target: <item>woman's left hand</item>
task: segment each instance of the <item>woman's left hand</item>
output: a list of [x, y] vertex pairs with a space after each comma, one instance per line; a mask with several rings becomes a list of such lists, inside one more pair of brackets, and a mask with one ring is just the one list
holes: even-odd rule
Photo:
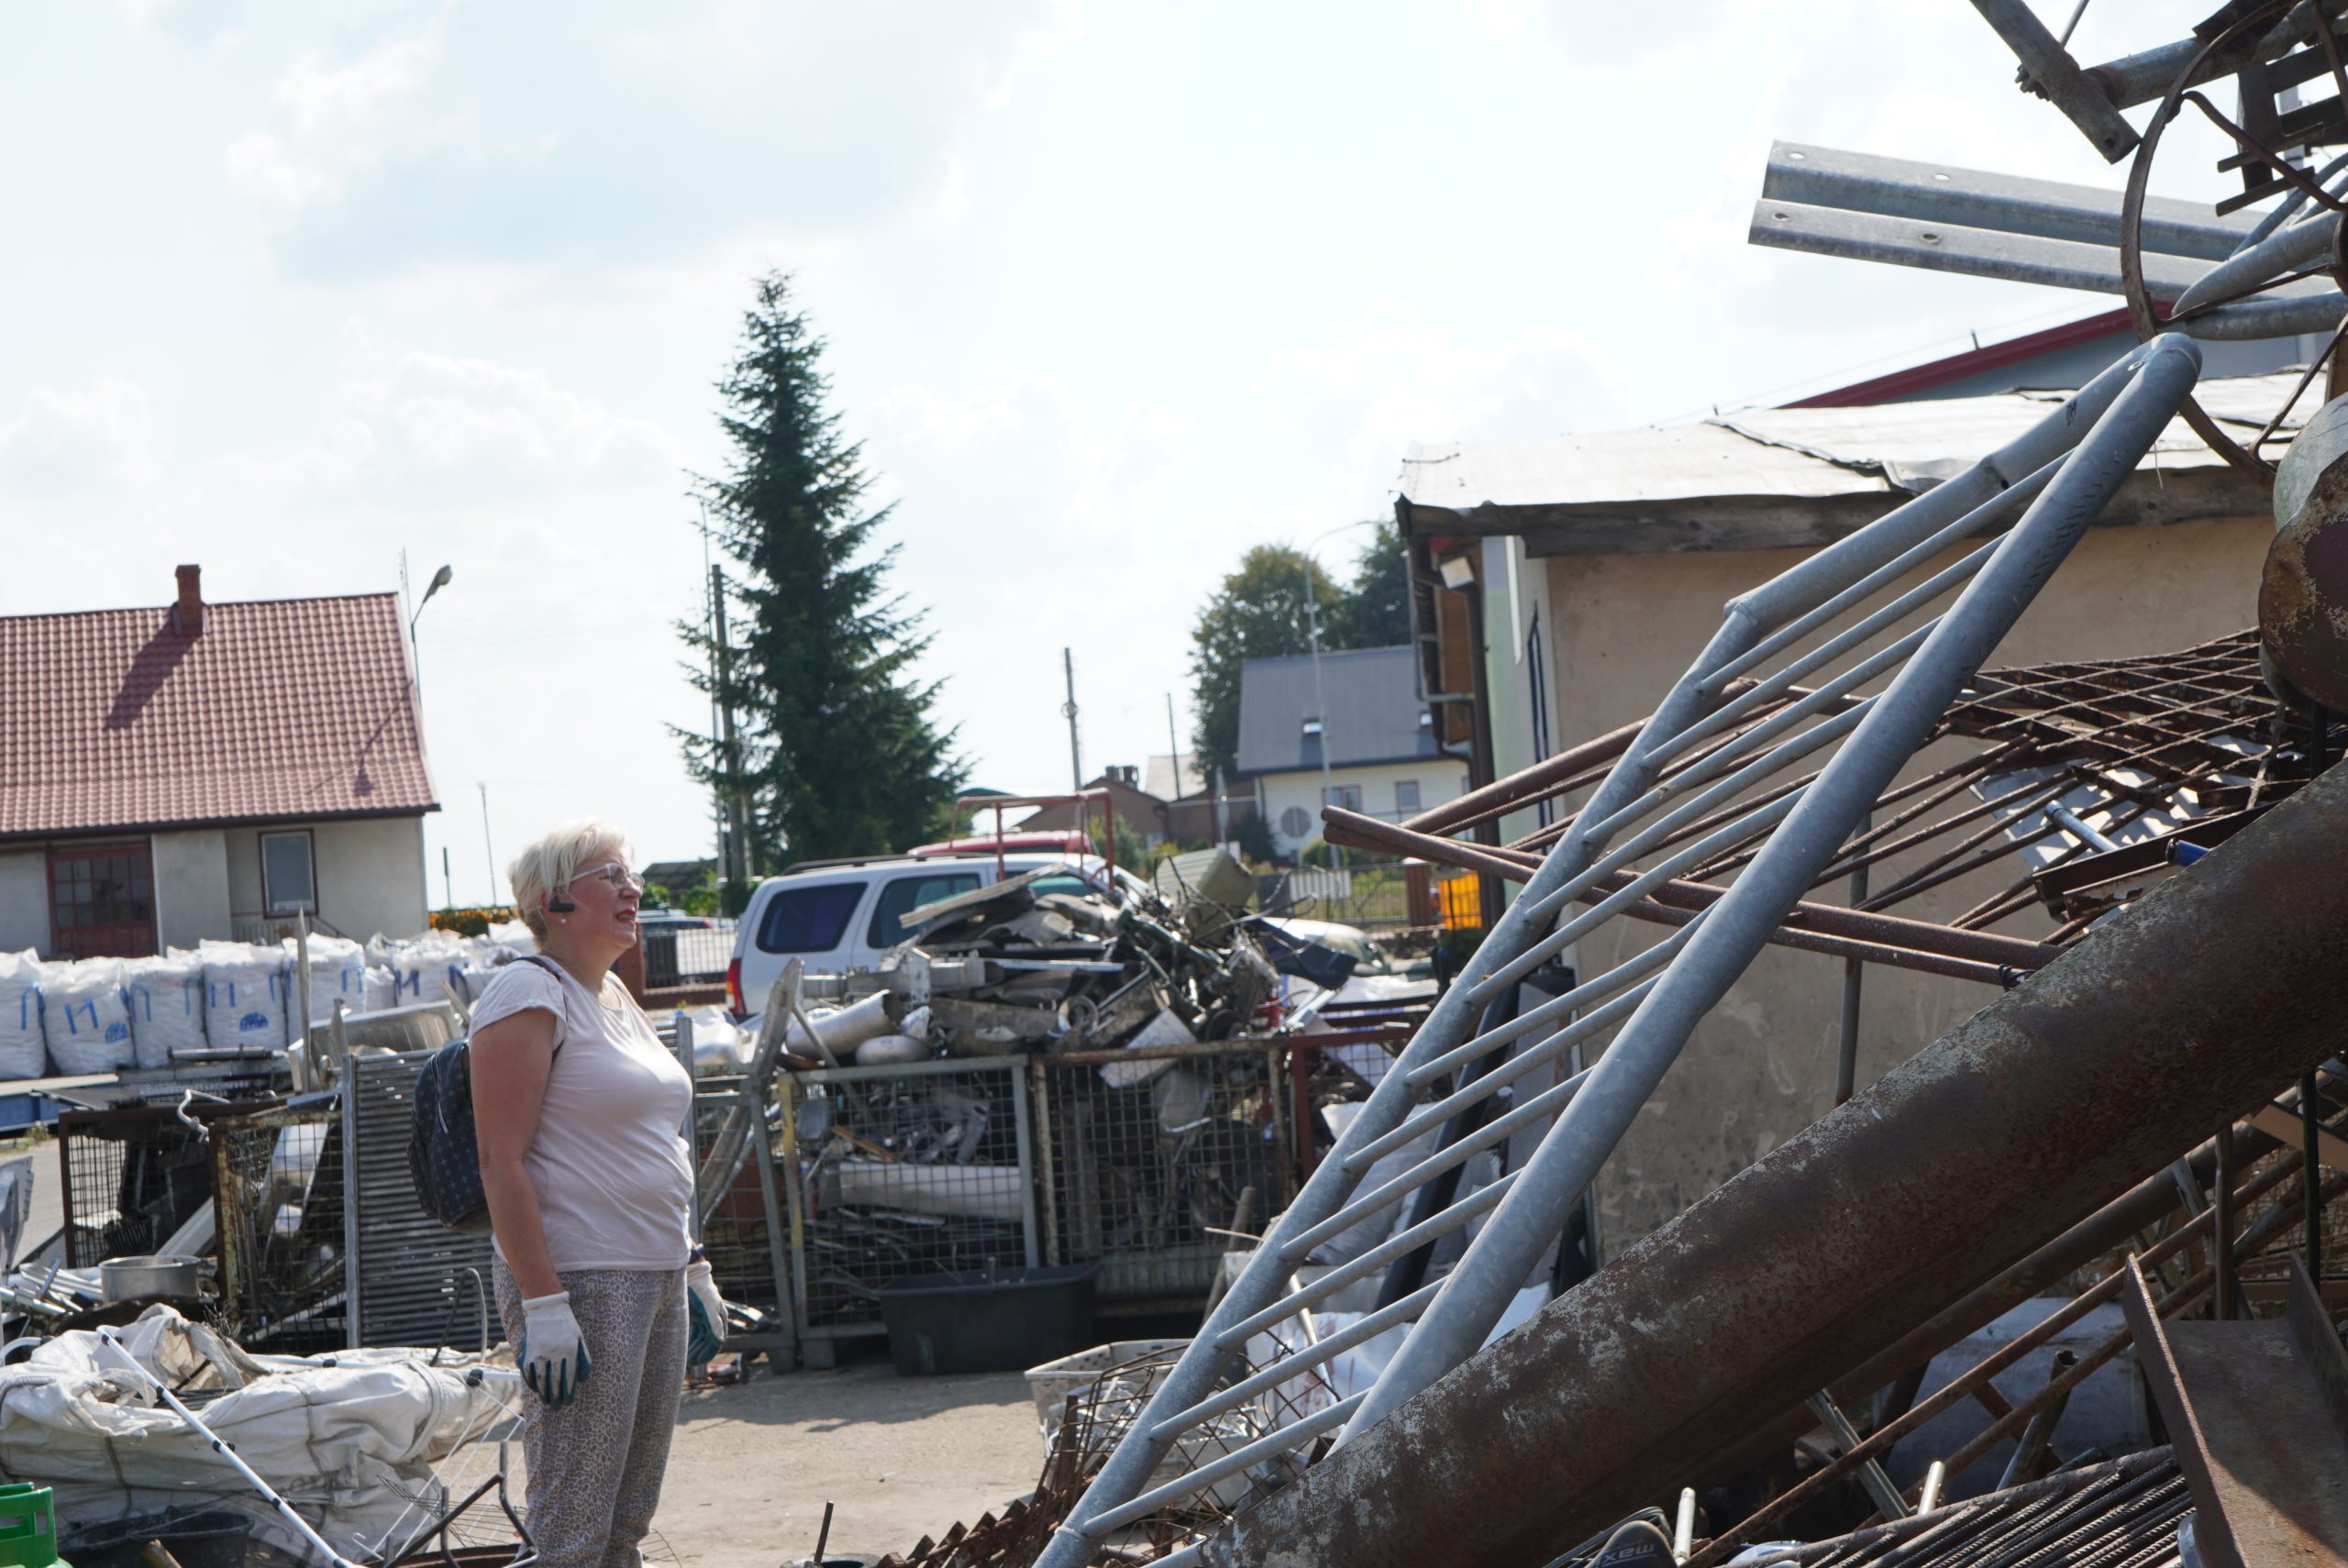
[[689, 1264], [685, 1273], [689, 1322], [687, 1358], [688, 1365], [704, 1365], [721, 1351], [727, 1334], [727, 1320], [724, 1299], [714, 1280], [711, 1265], [703, 1259], [696, 1259]]

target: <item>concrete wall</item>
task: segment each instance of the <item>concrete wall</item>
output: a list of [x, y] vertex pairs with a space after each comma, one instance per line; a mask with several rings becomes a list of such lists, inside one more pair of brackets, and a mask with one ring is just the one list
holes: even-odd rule
[[[1361, 790], [1361, 811], [1387, 821], [1397, 820], [1395, 786], [1401, 781], [1417, 781], [1420, 792], [1418, 811], [1455, 798], [1465, 790], [1468, 773], [1466, 761], [1456, 758], [1427, 758], [1387, 765], [1332, 768], [1329, 780], [1335, 788], [1355, 787]], [[1257, 805], [1270, 829], [1276, 849], [1284, 856], [1293, 856], [1306, 843], [1319, 837], [1323, 784], [1322, 774], [1316, 769], [1261, 775], [1255, 779]], [[1311, 825], [1303, 835], [1291, 835], [1282, 829], [1280, 817], [1291, 807], [1301, 809]]]
[[[1830, 1109], [1838, 1043], [1842, 961], [1769, 947], [1700, 1027], [1607, 1166], [1599, 1185], [1602, 1243], [1611, 1257]], [[1646, 714], [1718, 628], [1722, 603], [1801, 558], [1796, 550], [1562, 558], [1532, 563], [1547, 569], [1559, 725], [1553, 745], [1570, 745]], [[1989, 661], [1990, 667], [2147, 655], [2178, 649], [2249, 626], [2272, 520], [2254, 517], [2154, 527], [2092, 530]], [[1863, 1087], [1993, 999], [1989, 987], [1869, 966], [1862, 1004], [1857, 1079]], [[2008, 885], [2015, 874], [2009, 863], [1956, 880], [1899, 907], [1901, 914], [1946, 922]], [[1583, 944], [1578, 966], [1589, 977], [1658, 939], [1668, 928], [1614, 922]], [[1997, 928], [2012, 935], [2043, 936], [2052, 924], [2034, 905]], [[1970, 746], [1929, 747], [1910, 768], [1911, 778], [1968, 754]], [[1880, 888], [1900, 870], [1898, 860], [1875, 873]], [[1821, 889], [1813, 898], [1843, 902], [1843, 889]]]
[[260, 834], [305, 827], [311, 832], [320, 920], [361, 942], [376, 933], [393, 937], [411, 936], [425, 930], [428, 910], [421, 818], [399, 817], [292, 824], [266, 829], [231, 828], [225, 833], [229, 899], [235, 917], [260, 917], [265, 911], [259, 843]]
[[216, 828], [154, 834], [150, 840], [158, 938], [162, 946], [188, 948], [207, 938], [225, 939], [232, 936], [230, 887], [226, 830]]
[[0, 950], [17, 954], [29, 948], [44, 954], [49, 951], [50, 935], [49, 897], [45, 855], [38, 850], [29, 852], [0, 851]]

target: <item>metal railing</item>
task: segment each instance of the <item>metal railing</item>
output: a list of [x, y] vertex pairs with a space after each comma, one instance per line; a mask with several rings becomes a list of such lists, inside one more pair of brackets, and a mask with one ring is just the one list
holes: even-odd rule
[[[2198, 379], [2198, 350], [2169, 335], [2142, 346], [2005, 447], [1727, 605], [1723, 624], [1607, 777], [1262, 1243], [1038, 1561], [1039, 1568], [1081, 1568], [1103, 1537], [1180, 1499], [1333, 1432], [1341, 1445], [1477, 1353], [1564, 1227], [1566, 1219], [1701, 1019], [1725, 994], [2162, 432]], [[1408, 1335], [1371, 1386], [1171, 1482], [1149, 1485], [1163, 1455], [1183, 1434], [1254, 1395], [1253, 1379], [1226, 1383], [1228, 1361], [1251, 1338], [1373, 1276], [1383, 1280], [1371, 1310], [1262, 1375], [1289, 1376], [1406, 1323]], [[1656, 946], [1519, 1013], [1520, 986], [1648, 891], [1765, 827], [1773, 831], [1723, 896]], [[1294, 1279], [1318, 1247], [1372, 1219], [1394, 1228], [1384, 1239], [1300, 1286]], [[1463, 1165], [1547, 1125], [1526, 1163], [1476, 1185], [1459, 1179]], [[1447, 1276], [1423, 1284], [1433, 1242], [1475, 1226], [1471, 1241]], [[1374, 1165], [1407, 1150], [1408, 1167], [1357, 1193]], [[1795, 763], [1828, 752], [1832, 760], [1791, 784], [1769, 782]], [[1894, 635], [1953, 591], [1954, 604]], [[1932, 563], [1960, 546], [1968, 553], [1936, 571]]]
[[737, 921], [718, 919], [709, 928], [650, 928], [642, 937], [647, 988], [657, 988], [723, 982], [735, 946]]

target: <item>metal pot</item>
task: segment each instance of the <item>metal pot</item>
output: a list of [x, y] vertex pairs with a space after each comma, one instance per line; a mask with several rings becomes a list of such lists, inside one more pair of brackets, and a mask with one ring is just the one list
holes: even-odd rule
[[197, 1297], [203, 1260], [195, 1257], [167, 1255], [124, 1256], [104, 1261], [100, 1266], [103, 1300], [113, 1303], [152, 1297], [189, 1299]]

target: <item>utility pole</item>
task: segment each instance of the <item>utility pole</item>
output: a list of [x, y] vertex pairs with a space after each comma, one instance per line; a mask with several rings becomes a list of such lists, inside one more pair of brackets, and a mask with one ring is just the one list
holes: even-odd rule
[[1184, 792], [1180, 762], [1181, 751], [1179, 742], [1173, 695], [1169, 691], [1167, 695], [1167, 708], [1169, 741], [1169, 764], [1171, 774], [1172, 799], [1180, 799]]
[[1330, 751], [1331, 737], [1329, 732], [1327, 706], [1323, 682], [1321, 651], [1317, 629], [1317, 601], [1312, 576], [1314, 562], [1308, 552], [1304, 557], [1306, 569], [1306, 609], [1316, 706], [1319, 711], [1315, 716], [1319, 730], [1318, 735], [1324, 806], [1335, 803]]
[[1085, 782], [1081, 763], [1078, 724], [1079, 709], [1075, 697], [1073, 679], [1072, 649], [1063, 647], [1067, 696], [1061, 711], [1069, 724], [1071, 753], [1072, 788], [1080, 791]]
[[748, 849], [739, 785], [739, 756], [730, 685], [730, 663], [725, 616], [725, 597], [721, 568], [712, 565], [710, 587], [717, 676], [716, 686], [721, 725], [722, 767], [720, 790], [725, 820], [723, 880], [742, 881], [748, 878]]
[[487, 803], [485, 781], [477, 781], [483, 820], [484, 845], [489, 872], [488, 903], [495, 904], [498, 881], [493, 845], [491, 836], [489, 811]]
[[443, 843], [444, 895], [447, 908], [452, 911], [455, 908], [453, 895], [453, 881], [449, 846]]

